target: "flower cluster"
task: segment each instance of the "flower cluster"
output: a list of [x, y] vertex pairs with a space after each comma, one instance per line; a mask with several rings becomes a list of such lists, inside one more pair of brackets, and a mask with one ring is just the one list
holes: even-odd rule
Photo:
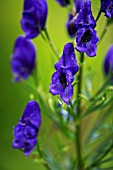
[[[24, 79], [27, 79], [30, 74], [32, 73], [36, 66], [36, 52], [35, 47], [31, 40], [33, 38], [39, 35], [39, 34], [45, 27], [45, 25], [47, 17], [48, 10], [46, 0], [24, 0], [24, 10], [22, 14], [21, 24], [22, 28], [25, 33], [25, 35], [24, 36], [20, 36], [16, 39], [12, 56], [11, 61], [11, 66], [15, 79], [15, 81], [20, 81]], [[18, 149], [24, 149], [24, 153], [26, 157], [27, 156], [31, 153], [35, 146], [37, 142], [37, 135], [40, 127], [41, 121], [40, 109], [37, 102], [33, 100], [29, 102], [28, 103], [24, 111], [24, 113], [18, 124], [14, 127], [14, 135], [13, 148]]]
[[[46, 30], [45, 28], [47, 17], [48, 12], [48, 8], [46, 0], [24, 0], [24, 5], [23, 9], [21, 22], [21, 26], [25, 34], [24, 36], [20, 36], [16, 39], [12, 56], [11, 61], [12, 72], [13, 72], [16, 81], [20, 81], [29, 77], [32, 73], [36, 66], [36, 52], [35, 47], [31, 40], [39, 35], [41, 31]], [[96, 56], [97, 44], [99, 40], [97, 33], [95, 29], [97, 19], [95, 22], [91, 9], [91, 4], [90, 0], [74, 0], [74, 11], [69, 14], [68, 23], [67, 21], [66, 27], [71, 38], [72, 37], [76, 37], [76, 45], [75, 49], [79, 52], [84, 53], [84, 52], [90, 57]], [[79, 71], [79, 67], [77, 63], [73, 43], [67, 43], [64, 47], [63, 54], [59, 60], [54, 66], [56, 70], [52, 76], [50, 87], [50, 93], [53, 95], [59, 95], [63, 102], [69, 105], [74, 91], [73, 83], [75, 74]], [[37, 102], [31, 99], [27, 104], [22, 117], [19, 122], [14, 128], [14, 135], [13, 148], [18, 149], [22, 149], [27, 157], [33, 150], [36, 145], [37, 141], [37, 136], [41, 123], [41, 117], [40, 110], [39, 106]], [[101, 0], [101, 7], [100, 11], [105, 13], [106, 17], [110, 18], [113, 17], [113, 0], [104, 1], [106, 0]], [[105, 58], [104, 65], [105, 73], [108, 74], [111, 68], [113, 71], [113, 44], [109, 49], [107, 53]], [[64, 7], [72, 3], [70, 0], [56, 0], [60, 5]], [[70, 118], [65, 110], [61, 110], [61, 114], [63, 115], [65, 119]], [[46, 31], [46, 39], [50, 40], [48, 33]], [[49, 40], [50, 46], [54, 45]], [[77, 92], [81, 94], [81, 89]], [[79, 83], [77, 87], [81, 86]], [[82, 59], [81, 63], [84, 61]], [[81, 76], [81, 71], [79, 75]], [[81, 83], [81, 80], [78, 81]], [[79, 94], [76, 95], [79, 96]]]
[[28, 156], [32, 151], [36, 145], [37, 141], [37, 135], [41, 124], [41, 120], [40, 109], [37, 102], [33, 100], [32, 100], [28, 102], [25, 109], [22, 117], [19, 121], [19, 122], [14, 128], [14, 138], [15, 136], [13, 143], [13, 148], [18, 149], [24, 149], [24, 152], [25, 156]]
[[39, 35], [39, 34], [45, 27], [45, 25], [47, 17], [48, 9], [47, 5], [46, 0], [24, 0], [24, 10], [22, 14], [21, 24], [22, 28], [25, 33], [25, 36], [20, 36], [17, 38], [15, 43], [13, 52], [11, 62], [12, 71], [15, 77], [15, 81], [20, 81], [20, 80], [28, 78], [28, 76], [32, 73], [35, 68], [36, 64], [35, 65], [36, 57], [35, 47], [30, 39], [31, 39]]
[[78, 71], [79, 68], [77, 64], [76, 57], [74, 51], [74, 47], [72, 43], [68, 43], [64, 46], [64, 50], [62, 55], [58, 62], [55, 65], [56, 72], [52, 75], [52, 82], [50, 86], [50, 93], [53, 95], [60, 95], [61, 99], [67, 104], [69, 104], [71, 98], [73, 94], [73, 87], [72, 83], [74, 80], [74, 76]]

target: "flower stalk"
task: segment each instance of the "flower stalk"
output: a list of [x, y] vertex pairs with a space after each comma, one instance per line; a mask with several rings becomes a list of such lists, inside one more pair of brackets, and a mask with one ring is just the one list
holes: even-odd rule
[[[82, 154], [81, 149], [81, 122], [80, 118], [81, 114], [81, 107], [80, 109], [81, 104], [81, 100], [78, 100], [77, 111], [78, 120], [78, 124], [74, 126], [76, 126], [76, 147], [78, 162], [78, 170], [81, 170], [83, 167], [82, 156], [81, 152]], [[78, 82], [79, 80], [78, 84], [77, 95], [78, 98], [81, 92], [82, 84], [83, 67], [84, 57], [84, 53], [81, 53], [80, 60], [80, 69], [78, 77]]]
[[46, 36], [48, 42], [51, 48], [55, 55], [56, 55], [57, 59], [59, 59], [59, 55], [60, 57], [59, 53], [53, 43], [48, 32], [47, 28], [44, 28], [44, 32]]
[[98, 21], [101, 15], [101, 10], [100, 10], [96, 18], [96, 23]]

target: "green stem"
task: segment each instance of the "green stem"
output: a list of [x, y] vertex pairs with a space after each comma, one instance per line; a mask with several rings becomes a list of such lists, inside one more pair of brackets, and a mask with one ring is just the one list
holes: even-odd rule
[[35, 68], [32, 73], [32, 77], [35, 85], [36, 87], [36, 89], [39, 83], [38, 81], [38, 77], [36, 67]]
[[51, 48], [55, 55], [56, 55], [56, 56], [58, 60], [60, 55], [53, 43], [47, 30], [47, 28], [45, 28], [44, 31], [45, 34], [48, 42]]
[[38, 144], [37, 145], [37, 150], [39, 153], [41, 158], [42, 157], [43, 158], [45, 162], [44, 165], [47, 170], [51, 170], [51, 169], [48, 164], [45, 158], [45, 153], [44, 155], [43, 150], [42, 152]]
[[101, 42], [105, 35], [107, 31], [107, 26], [106, 26], [103, 31], [100, 37], [100, 39], [99, 44]]
[[96, 21], [97, 22], [98, 21], [101, 15], [101, 11], [100, 10], [97, 16]]
[[[77, 159], [78, 163], [78, 170], [82, 170], [83, 166], [82, 160], [81, 149], [81, 120], [80, 122], [81, 110], [80, 106], [81, 104], [81, 100], [78, 101], [77, 110], [78, 124], [76, 126], [76, 143], [77, 157], [78, 161]], [[78, 98], [81, 92], [82, 82], [83, 65], [84, 59], [84, 53], [81, 53], [80, 60], [80, 69], [78, 77], [78, 82], [79, 80], [78, 85], [77, 92], [77, 96]]]

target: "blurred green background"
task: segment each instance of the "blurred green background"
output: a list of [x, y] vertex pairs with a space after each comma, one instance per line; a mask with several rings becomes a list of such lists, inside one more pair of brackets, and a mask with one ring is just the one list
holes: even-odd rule
[[[25, 170], [23, 169], [32, 170], [36, 169], [40, 170], [44, 170], [43, 166], [36, 165], [31, 159], [26, 159], [22, 153], [13, 149], [12, 148], [12, 144], [13, 136], [12, 134], [13, 130], [13, 126], [17, 123], [19, 118], [20, 118], [24, 108], [29, 99], [29, 93], [21, 84], [12, 82], [12, 75], [10, 65], [10, 59], [14, 43], [16, 38], [21, 34], [23, 34], [20, 25], [21, 14], [23, 5], [23, 0], [0, 0], [0, 59], [1, 57], [0, 66], [0, 170]], [[62, 53], [63, 48], [64, 44], [72, 40], [68, 36], [65, 29], [65, 25], [67, 18], [68, 14], [68, 10], [59, 6], [54, 0], [48, 0], [49, 12], [48, 16], [47, 25], [50, 35], [58, 50]], [[50, 58], [55, 57], [52, 52], [48, 44], [43, 41], [39, 35], [35, 40], [33, 40], [36, 46], [37, 50], [37, 54], [38, 68], [40, 72], [41, 77], [45, 92], [48, 92], [51, 76], [54, 70], [53, 64]], [[95, 75], [94, 88], [96, 89], [102, 82], [104, 77], [102, 71], [103, 59], [108, 47], [113, 41], [113, 27], [111, 24], [106, 35], [101, 43], [98, 48], [97, 56], [93, 58], [87, 58], [86, 60], [88, 65], [92, 67], [97, 71], [97, 75]], [[97, 28], [98, 32], [98, 36], [100, 36], [102, 31], [104, 28], [106, 18], [102, 15], [98, 23]], [[99, 2], [92, 0], [93, 13], [96, 18], [99, 8]], [[44, 121], [42, 127], [46, 129]]]

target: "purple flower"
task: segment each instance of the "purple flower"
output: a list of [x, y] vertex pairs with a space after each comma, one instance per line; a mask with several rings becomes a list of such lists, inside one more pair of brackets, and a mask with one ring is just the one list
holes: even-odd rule
[[111, 45], [108, 50], [104, 60], [104, 70], [106, 75], [108, 75], [111, 69], [113, 72], [113, 45]]
[[19, 122], [14, 128], [14, 138], [13, 142], [12, 147], [16, 149], [24, 149], [24, 152], [25, 156], [28, 156], [33, 150], [36, 145], [37, 141], [37, 136], [41, 123], [41, 119], [40, 110], [39, 106], [37, 102], [33, 100], [32, 100], [28, 102], [25, 109], [22, 117], [19, 121]]
[[73, 76], [74, 75], [78, 72], [79, 67], [78, 67], [75, 54], [74, 49], [74, 47], [72, 43], [67, 43], [64, 47], [63, 53], [61, 57], [57, 63], [55, 65], [55, 69], [58, 70], [62, 68], [65, 69], [67, 69], [72, 72]]
[[65, 6], [69, 5], [70, 4], [70, 0], [56, 0], [60, 5], [64, 7]]
[[80, 10], [78, 15], [76, 19], [76, 28], [79, 28], [77, 29], [84, 27], [90, 27], [95, 28], [96, 24], [96, 23], [92, 14], [91, 8], [91, 4], [90, 0], [85, 0], [81, 8], [81, 10]]
[[76, 35], [77, 30], [78, 30], [76, 26], [76, 21], [77, 15], [76, 15], [80, 10], [82, 6], [83, 0], [75, 0], [75, 11], [72, 11], [72, 13], [69, 13], [68, 20], [66, 24], [66, 26], [68, 33], [71, 38], [74, 38]]
[[75, 5], [76, 13], [80, 13], [79, 12], [82, 6], [82, 4], [84, 0], [75, 0]]
[[106, 14], [104, 15], [108, 18], [109, 18], [113, 17], [113, 0], [101, 0], [101, 11]]
[[99, 40], [99, 39], [96, 34], [96, 31], [91, 28], [82, 28], [78, 30], [76, 34], [76, 41], [77, 45], [76, 46], [76, 50], [80, 52], [85, 52], [88, 56], [92, 57], [97, 55], [96, 54], [97, 45], [96, 45]]
[[22, 14], [23, 16], [21, 20], [21, 25], [23, 30], [26, 34], [26, 37], [29, 38], [35, 38], [45, 27], [48, 11], [47, 3], [46, 0], [25, 0], [24, 3], [24, 10]]
[[76, 23], [76, 16], [72, 16], [74, 15], [71, 13], [69, 13], [68, 22], [67, 20], [66, 26], [68, 33], [71, 38], [74, 38], [76, 35], [77, 30], [78, 30], [75, 23]]
[[77, 30], [83, 28], [83, 27], [86, 28], [90, 27], [95, 28], [96, 24], [96, 23], [93, 16], [92, 15], [91, 6], [91, 2], [88, 0], [87, 0], [83, 2], [83, 0], [79, 0], [75, 1], [75, 4], [77, 12], [79, 12], [77, 17], [75, 13], [74, 15], [70, 13], [69, 16], [66, 26], [68, 33], [72, 38], [76, 36], [76, 34]]
[[11, 65], [12, 71], [15, 77], [15, 81], [20, 81], [22, 79], [27, 79], [28, 77], [32, 72], [35, 67], [36, 53], [35, 48], [32, 42], [24, 37], [23, 36], [19, 36], [16, 40], [12, 56], [11, 61]]
[[52, 76], [52, 83], [50, 85], [50, 93], [53, 95], [60, 95], [61, 99], [67, 104], [69, 104], [71, 98], [73, 94], [73, 87], [71, 83], [74, 81], [74, 76], [77, 72], [79, 68], [78, 67], [76, 60], [75, 54], [74, 52], [74, 48], [72, 43], [67, 43], [64, 47], [64, 49], [63, 54], [59, 60], [55, 65], [55, 69], [57, 70]]

